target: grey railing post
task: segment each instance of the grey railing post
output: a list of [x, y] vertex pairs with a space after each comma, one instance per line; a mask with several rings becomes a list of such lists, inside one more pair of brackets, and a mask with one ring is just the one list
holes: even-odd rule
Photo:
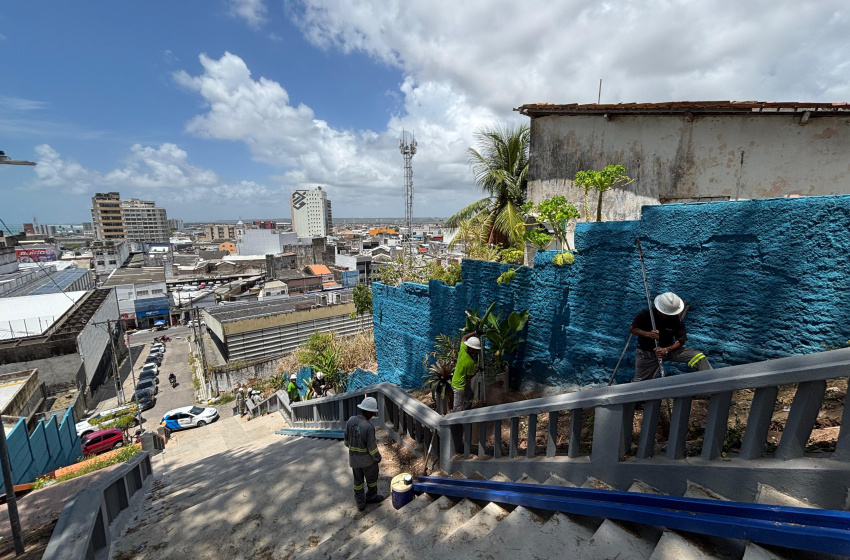
[[530, 459], [534, 457], [536, 453], [536, 442], [537, 420], [537, 414], [530, 414], [529, 416], [527, 438], [527, 444], [526, 457]]
[[595, 411], [592, 441], [591, 462], [596, 463], [617, 463], [621, 457], [620, 451], [623, 447], [624, 432], [623, 434], [624, 403], [615, 405], [597, 406]]
[[464, 458], [469, 458], [471, 454], [471, 446], [472, 424], [470, 423], [465, 423], [463, 426], [463, 436], [464, 440], [463, 449]]
[[510, 420], [510, 431], [509, 454], [509, 458], [516, 458], [518, 453], [519, 422], [519, 417], [512, 417]]
[[498, 460], [501, 456], [501, 419], [493, 421], [494, 431], [494, 451], [493, 458]]
[[642, 418], [640, 437], [636, 457], [642, 459], [650, 458], [654, 455], [655, 443], [660, 413], [661, 404], [661, 400], [653, 400], [644, 402], [643, 420]]
[[384, 394], [379, 392], [376, 396], [377, 403], [378, 407], [378, 421], [380, 426], [386, 428], [386, 416], [387, 418], [385, 407], [386, 407], [385, 396]]
[[802, 456], [814, 425], [821, 406], [826, 388], [826, 380], [819, 380], [800, 383], [795, 394], [782, 436], [775, 457], [782, 459], [789, 459]]
[[583, 413], [582, 409], [574, 409], [570, 411], [570, 431], [568, 445], [568, 457], [573, 458], [579, 457], [580, 453], [580, 443], [582, 424]]
[[778, 393], [778, 386], [760, 388], [755, 391], [748, 417], [739, 457], [745, 460], [754, 460], [762, 457]]
[[338, 402], [338, 420], [340, 423], [344, 423], [348, 420], [345, 416], [344, 407], [344, 399], [340, 399]]
[[441, 469], [444, 473], [449, 474], [452, 472], [452, 462], [451, 458], [453, 454], [453, 441], [451, 435], [451, 425], [442, 425], [439, 427], [440, 457], [440, 463]]
[[706, 421], [706, 427], [702, 452], [701, 456], [705, 460], [712, 460], [720, 457], [723, 451], [723, 443], [725, 439], [727, 430], [729, 411], [731, 403], [732, 391], [715, 394], [710, 396], [708, 415]]
[[845, 404], [842, 416], [841, 424], [836, 446], [835, 452], [832, 454], [831, 459], [842, 461], [846, 461], [850, 460], [850, 407]]
[[318, 404], [314, 404], [312, 405], [313, 413], [313, 422], [315, 423], [319, 423], [320, 421], [319, 405]]
[[478, 422], [478, 434], [479, 438], [478, 451], [478, 457], [481, 458], [485, 457], [486, 453], [486, 440], [487, 426], [486, 422]]
[[628, 455], [631, 450], [632, 437], [634, 424], [635, 403], [625, 403], [623, 406], [623, 414], [622, 419], [623, 429], [623, 434], [620, 451], [620, 456]]
[[556, 456], [557, 448], [557, 430], [559, 414], [557, 410], [549, 413], [547, 432], [547, 440], [546, 457], [551, 458]]
[[682, 397], [673, 399], [673, 408], [667, 447], [667, 457], [673, 459], [680, 459], [684, 457], [685, 445], [688, 432], [688, 426], [692, 400], [692, 397]]

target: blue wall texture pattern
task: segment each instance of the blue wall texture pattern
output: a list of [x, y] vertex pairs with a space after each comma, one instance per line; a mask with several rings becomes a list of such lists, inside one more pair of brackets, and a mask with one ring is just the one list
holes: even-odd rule
[[[464, 324], [464, 308], [485, 308], [494, 300], [503, 312], [526, 309], [531, 313], [526, 340], [519, 354], [526, 378], [556, 386], [606, 383], [625, 344], [633, 315], [646, 304], [635, 241], [641, 238], [652, 295], [673, 290], [692, 306], [687, 316], [688, 345], [707, 353], [714, 368], [824, 350], [850, 340], [850, 195], [652, 206], [644, 207], [641, 221], [577, 224], [575, 264], [559, 267], [551, 263], [553, 252], [537, 253], [533, 267], [521, 267], [511, 285], [497, 284], [496, 279], [508, 266], [495, 263], [463, 260], [462, 283], [452, 288], [436, 280], [427, 285], [405, 284], [398, 288], [373, 284], [373, 315], [380, 381], [391, 381], [407, 388], [420, 387], [426, 371], [422, 363], [437, 334], [456, 332]], [[633, 376], [634, 340], [617, 378], [621, 383]], [[673, 366], [672, 372], [685, 372], [684, 368]]]
[[58, 417], [54, 414], [48, 422], [39, 421], [32, 433], [28, 434], [24, 420], [20, 419], [7, 437], [7, 442], [14, 484], [32, 483], [38, 476], [76, 462], [82, 455], [80, 438], [76, 434], [75, 421], [72, 408], [68, 408], [59, 424]]

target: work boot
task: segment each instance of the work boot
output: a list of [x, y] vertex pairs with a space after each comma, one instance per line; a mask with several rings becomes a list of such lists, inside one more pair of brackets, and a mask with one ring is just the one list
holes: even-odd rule
[[385, 496], [378, 494], [377, 495], [367, 498], [367, 503], [378, 503], [382, 502], [385, 498]]

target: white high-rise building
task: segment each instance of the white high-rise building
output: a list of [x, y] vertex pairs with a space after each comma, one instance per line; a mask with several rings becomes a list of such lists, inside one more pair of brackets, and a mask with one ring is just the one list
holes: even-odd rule
[[126, 239], [143, 243], [169, 243], [170, 231], [165, 208], [157, 208], [154, 201], [145, 201], [130, 198], [122, 201], [123, 219]]
[[324, 237], [330, 234], [332, 223], [331, 201], [327, 198], [327, 194], [320, 186], [313, 190], [295, 190], [291, 197], [291, 210], [293, 231], [300, 237]]

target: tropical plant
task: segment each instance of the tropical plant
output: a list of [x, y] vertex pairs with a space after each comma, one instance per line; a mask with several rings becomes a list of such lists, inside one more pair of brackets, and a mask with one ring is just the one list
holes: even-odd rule
[[[565, 197], [559, 195], [545, 200], [535, 205], [529, 202], [522, 209], [537, 221], [532, 226], [538, 227], [535, 231], [539, 231], [542, 226], [553, 232], [554, 237], [560, 244], [562, 251], [553, 258], [553, 263], [559, 266], [574, 262], [573, 250], [569, 242], [569, 233], [572, 222], [581, 215], [574, 205], [568, 202]], [[536, 233], [532, 234], [525, 234], [537, 244], [539, 248], [549, 234]]]
[[352, 293], [353, 302], [355, 306], [355, 313], [358, 315], [372, 314], [372, 292], [365, 284], [356, 284]]
[[522, 234], [516, 227], [524, 221], [519, 209], [525, 201], [527, 184], [528, 166], [529, 126], [522, 125], [516, 128], [508, 127], [483, 127], [476, 132], [478, 149], [468, 148], [469, 160], [478, 186], [488, 196], [470, 204], [453, 215], [446, 222], [446, 227], [462, 229], [464, 221], [471, 224], [481, 238], [486, 234], [486, 244], [491, 247], [506, 248], [521, 242]]
[[499, 252], [499, 261], [503, 263], [519, 265], [523, 263], [524, 255], [523, 250], [512, 247], [511, 248], [503, 249]]
[[488, 320], [497, 302], [493, 302], [485, 312], [483, 316], [478, 316], [479, 310], [477, 309], [474, 310], [470, 309], [465, 310], [465, 326], [460, 330], [465, 334], [472, 332], [477, 332], [482, 333], [488, 323]]
[[526, 239], [536, 247], [540, 251], [546, 250], [554, 238], [545, 231], [541, 229], [531, 229], [526, 232]]
[[280, 374], [270, 376], [268, 380], [269, 384], [274, 391], [281, 390], [285, 388], [288, 382], [288, 376], [284, 373], [278, 373]]
[[380, 281], [386, 285], [397, 286], [404, 282], [427, 284], [430, 279], [435, 279], [443, 281], [452, 286], [461, 281], [461, 263], [450, 263], [445, 267], [436, 261], [431, 261], [422, 266], [415, 266], [413, 260], [408, 257], [401, 257], [390, 263], [384, 264], [379, 268]]
[[451, 336], [443, 334], [439, 334], [435, 337], [434, 350], [426, 354], [425, 359], [422, 364], [428, 367], [433, 359], [436, 362], [443, 362], [448, 364], [453, 368], [457, 361], [459, 352], [460, 342], [460, 337], [456, 334]]
[[428, 366], [427, 370], [427, 374], [424, 378], [424, 385], [431, 389], [431, 393], [437, 408], [438, 413], [444, 414], [453, 408], [453, 392], [451, 384], [451, 380], [454, 372], [454, 364], [450, 362], [442, 360], [438, 360]]
[[501, 274], [497, 279], [497, 284], [510, 284], [516, 277], [516, 268], [511, 268]]
[[488, 315], [488, 327], [483, 333], [490, 342], [490, 348], [494, 363], [506, 363], [524, 340], [518, 336], [524, 330], [529, 318], [529, 314], [527, 310], [519, 312], [513, 311], [503, 321], [501, 313]]
[[606, 165], [601, 171], [597, 170], [583, 170], [577, 172], [573, 183], [584, 190], [585, 198], [585, 221], [589, 221], [589, 190], [594, 190], [598, 191], [598, 199], [596, 221], [601, 223], [602, 219], [602, 209], [603, 193], [616, 186], [624, 186], [633, 181], [626, 173], [625, 167], [621, 165]]

